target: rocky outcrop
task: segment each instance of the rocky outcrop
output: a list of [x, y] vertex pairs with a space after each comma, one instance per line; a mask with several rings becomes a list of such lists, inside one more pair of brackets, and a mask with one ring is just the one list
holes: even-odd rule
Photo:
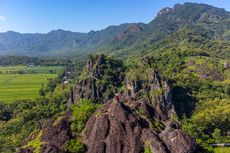
[[97, 103], [104, 103], [109, 100], [113, 98], [116, 92], [117, 87], [121, 86], [123, 80], [124, 74], [123, 75], [124, 70], [123, 65], [121, 61], [114, 60], [109, 58], [104, 55], [99, 55], [95, 57], [91, 57], [87, 63], [79, 79], [73, 89], [73, 101], [77, 101], [81, 98], [91, 99], [93, 101]]
[[210, 78], [216, 81], [220, 81], [220, 82], [224, 80], [224, 76], [213, 67], [210, 67], [207, 61], [204, 62], [200, 64], [195, 64], [195, 71], [199, 74], [201, 79], [206, 79]]
[[168, 7], [162, 9], [158, 12], [157, 16], [158, 14], [158, 16], [165, 15], [172, 12], [173, 9]]
[[170, 152], [175, 153], [191, 153], [196, 151], [196, 143], [191, 137], [184, 133], [176, 123], [169, 122], [167, 126], [165, 127], [166, 122], [162, 120], [162, 114], [158, 114], [154, 107], [144, 101], [137, 101], [125, 100], [121, 102], [114, 100], [105, 104], [95, 112], [91, 118], [87, 122], [85, 127], [86, 131], [85, 131], [83, 136], [83, 140], [87, 147], [87, 152], [90, 153], [139, 153], [143, 152], [148, 148], [150, 148], [151, 152], [158, 153], [166, 153]]
[[[72, 135], [70, 131], [70, 125], [68, 120], [66, 117], [62, 117], [64, 118], [53, 120], [52, 120], [42, 129], [37, 132], [42, 134], [41, 135], [37, 134], [36, 133], [35, 137], [27, 142], [24, 147], [19, 150], [18, 153], [27, 153], [34, 152], [35, 150], [40, 152], [43, 153], [64, 153], [66, 145], [72, 137]], [[38, 147], [40, 148], [35, 148]]]
[[152, 69], [141, 69], [134, 70], [134, 72], [131, 71], [126, 77], [125, 79], [126, 93], [127, 95], [133, 97], [133, 98], [144, 99], [154, 106], [154, 107], [159, 114], [162, 114], [163, 117], [164, 115], [167, 120], [169, 116], [171, 116], [175, 115], [174, 104], [173, 106], [172, 95], [172, 91], [170, 87], [167, 82], [161, 74], [156, 71]]
[[[143, 99], [147, 101], [155, 107], [158, 112], [166, 119], [170, 116], [172, 116], [175, 114], [174, 107], [171, 96], [171, 89], [166, 81], [162, 75], [158, 72], [150, 68], [136, 68], [129, 71], [124, 76], [124, 67], [120, 61], [113, 60], [103, 55], [99, 55], [95, 57], [96, 58], [91, 57], [85, 67], [79, 79], [73, 89], [72, 96], [72, 102], [77, 101], [81, 98], [91, 99], [94, 103], [104, 103], [110, 100], [114, 97], [115, 93], [119, 93], [119, 92], [122, 87], [124, 91], [120, 93], [121, 96], [134, 98], [135, 99]], [[146, 64], [144, 59], [142, 63]]]
[[133, 37], [133, 35], [137, 34], [137, 33], [142, 31], [145, 27], [145, 25], [141, 23], [136, 23], [138, 24], [130, 24], [125, 30], [118, 33], [116, 35], [113, 39], [114, 42], [123, 41], [126, 39], [130, 38], [128, 37]]
[[[41, 142], [42, 140], [43, 144], [41, 148], [41, 152], [43, 153], [58, 152], [63, 152], [65, 143], [69, 141], [71, 137], [70, 127], [67, 118], [66, 119], [65, 117], [61, 119], [60, 122], [56, 121], [51, 124], [46, 127], [48, 128], [44, 128], [43, 133], [41, 137]], [[59, 123], [54, 123], [57, 122]]]
[[170, 148], [170, 152], [182, 153], [186, 152], [190, 153], [195, 151], [196, 149], [196, 144], [194, 140], [184, 132], [181, 130], [177, 123], [175, 123], [169, 122], [166, 127], [164, 131], [161, 132], [159, 136], [165, 143], [168, 149], [169, 148]]
[[[146, 58], [141, 61], [141, 66], [125, 72], [125, 69], [120, 61], [113, 60], [103, 55], [90, 58], [76, 84], [73, 89], [70, 102], [77, 102], [82, 98], [90, 99], [95, 103], [102, 103], [101, 107], [98, 108], [85, 124], [84, 130], [73, 137], [69, 127], [69, 123], [67, 118], [70, 114], [50, 122], [48, 126], [45, 126], [42, 130], [40, 151], [44, 153], [64, 152], [64, 146], [72, 139], [78, 139], [82, 140], [86, 148], [86, 152], [91, 153], [142, 153], [147, 150], [156, 153], [191, 153], [195, 152], [197, 148], [197, 144], [191, 137], [181, 130], [180, 125], [173, 120], [176, 115], [174, 108], [174, 104], [172, 100], [172, 91], [169, 85], [162, 75], [148, 66], [150, 59]], [[20, 153], [31, 151], [37, 148], [25, 149]]]
[[[135, 153], [144, 152], [146, 148], [150, 148], [151, 152], [162, 153], [166, 153], [170, 152], [175, 153], [190, 153], [195, 152], [197, 146], [194, 140], [188, 135], [182, 131], [178, 123], [172, 121], [172, 119], [176, 114], [174, 108], [174, 104], [171, 97], [172, 91], [168, 83], [160, 73], [150, 68], [146, 68], [149, 61], [146, 59], [144, 63], [143, 62], [141, 67], [130, 70], [117, 80], [119, 84], [123, 84], [124, 91], [119, 93], [119, 98], [114, 98], [112, 101], [111, 98], [107, 98], [103, 105], [95, 112], [87, 122], [83, 134], [83, 141], [87, 147], [87, 152], [104, 153], [117, 153], [121, 152], [128, 153]], [[85, 89], [91, 91], [86, 94], [81, 86], [77, 85], [76, 91], [83, 93], [82, 99], [88, 94], [87, 98], [95, 101], [95, 95], [92, 96], [92, 88], [98, 89], [98, 84], [92, 85], [92, 81], [85, 84], [87, 87]], [[104, 77], [104, 68], [94, 71], [92, 71], [92, 67], [101, 67], [96, 64], [97, 62], [89, 61], [85, 69], [87, 69], [92, 72], [100, 71], [102, 75], [100, 76], [96, 76], [96, 78], [100, 79]], [[121, 74], [123, 75], [123, 71], [111, 74], [118, 76]], [[118, 88], [115, 84], [113, 88]]]
[[230, 62], [229, 61], [225, 61], [224, 64], [224, 69], [226, 69], [230, 68]]

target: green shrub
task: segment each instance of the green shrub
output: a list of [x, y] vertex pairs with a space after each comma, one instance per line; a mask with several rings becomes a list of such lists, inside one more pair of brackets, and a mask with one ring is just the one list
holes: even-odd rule
[[152, 153], [150, 145], [151, 145], [149, 141], [148, 140], [145, 144], [144, 153]]
[[91, 100], [86, 99], [83, 99], [79, 100], [77, 105], [73, 106], [73, 114], [74, 120], [72, 124], [71, 125], [71, 129], [76, 132], [79, 133], [83, 130], [84, 126], [88, 119], [96, 109], [97, 107], [98, 106], [90, 101]]
[[29, 142], [28, 143], [27, 145], [23, 146], [23, 148], [27, 148], [30, 147], [35, 148], [34, 153], [40, 153], [40, 148], [41, 150], [42, 143], [40, 139], [42, 135], [43, 130], [39, 131], [39, 132], [36, 138], [33, 140]]
[[157, 119], [155, 119], [154, 122], [154, 124], [158, 131], [159, 130], [160, 131], [164, 130], [165, 126], [162, 121], [161, 121]]
[[67, 151], [71, 153], [84, 153], [85, 151], [85, 146], [81, 140], [71, 140], [68, 145], [67, 147]]

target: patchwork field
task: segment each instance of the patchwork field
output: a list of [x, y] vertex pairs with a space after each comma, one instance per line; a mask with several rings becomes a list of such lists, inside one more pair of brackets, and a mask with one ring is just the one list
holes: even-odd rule
[[15, 67], [0, 67], [0, 78], [0, 101], [5, 103], [9, 103], [13, 102], [17, 99], [29, 99], [34, 98], [38, 96], [38, 92], [41, 87], [41, 85], [46, 83], [48, 78], [52, 78], [56, 76], [57, 74], [61, 69], [61, 67], [42, 67], [38, 66], [32, 67], [17, 66]]

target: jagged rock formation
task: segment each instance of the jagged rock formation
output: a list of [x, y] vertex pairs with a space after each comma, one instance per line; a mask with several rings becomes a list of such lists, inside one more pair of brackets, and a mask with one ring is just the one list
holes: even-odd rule
[[[116, 80], [122, 82], [116, 82], [123, 85], [124, 91], [119, 94], [120, 96], [119, 102], [115, 99], [108, 101], [110, 98], [103, 102], [104, 103], [87, 122], [85, 128], [86, 129], [83, 135], [83, 140], [87, 147], [87, 152], [104, 153], [108, 152], [113, 153], [121, 152], [128, 153], [136, 153], [143, 152], [146, 147], [150, 147], [152, 152], [164, 153], [169, 152], [181, 153], [194, 152], [196, 151], [196, 144], [194, 140], [180, 129], [179, 123], [171, 122], [171, 119], [176, 116], [173, 102], [171, 98], [171, 89], [167, 82], [161, 74], [153, 69], [140, 67], [131, 70], [125, 73], [125, 75]], [[103, 78], [105, 74], [103, 66], [106, 58], [102, 55], [99, 55], [94, 61], [90, 60], [85, 68], [97, 78]], [[93, 81], [86, 81], [87, 83], [82, 85], [81, 81], [76, 86], [77, 91], [83, 96], [80, 98], [88, 98], [94, 101], [96, 97], [90, 92], [85, 92], [102, 88], [97, 86]], [[92, 67], [96, 67], [96, 69], [92, 71]], [[94, 72], [102, 72], [100, 76], [99, 74]], [[120, 73], [115, 73], [111, 75], [116, 75]], [[113, 88], [118, 88], [115, 84]], [[91, 80], [92, 76], [87, 79]], [[84, 87], [86, 84], [87, 88]]]
[[170, 87], [162, 75], [156, 71], [150, 68], [147, 69], [143, 68], [139, 68], [141, 69], [131, 70], [127, 75], [125, 79], [125, 84], [127, 95], [128, 95], [134, 98], [143, 99], [147, 100], [147, 101], [155, 107], [157, 112], [162, 114], [166, 120], [168, 116], [171, 116], [175, 114], [174, 106], [172, 100], [172, 92]]
[[[55, 122], [47, 126], [48, 127], [43, 130], [43, 133], [41, 137], [41, 142], [42, 140], [43, 144], [41, 148], [41, 152], [45, 153], [56, 152], [63, 152], [65, 143], [69, 141], [71, 137], [71, 135], [69, 123], [67, 118], [64, 118], [59, 121], [61, 122], [55, 124]], [[58, 122], [57, 120], [56, 122]]]
[[90, 153], [139, 153], [144, 152], [145, 149], [151, 147], [151, 152], [158, 153], [166, 153], [170, 152], [175, 153], [191, 153], [196, 151], [196, 144], [194, 140], [189, 136], [181, 130], [177, 123], [169, 122], [165, 129], [166, 122], [162, 122], [162, 114], [158, 114], [158, 113], [152, 106], [147, 103], [143, 101], [127, 101], [119, 102], [115, 100], [105, 104], [95, 112], [93, 116], [89, 119], [85, 127], [87, 129], [84, 133], [83, 139], [88, 149], [87, 152]]
[[[40, 152], [43, 153], [64, 153], [65, 151], [65, 146], [68, 141], [72, 138], [72, 135], [70, 129], [70, 125], [68, 119], [65, 117], [64, 117], [59, 120], [51, 120], [44, 128], [40, 130], [36, 133], [32, 137], [24, 147], [17, 152], [20, 153], [30, 153], [35, 152], [35, 150]], [[37, 143], [39, 143], [41, 144], [39, 148], [35, 148], [35, 147], [39, 147], [35, 144]]]
[[[103, 105], [96, 110], [86, 123], [83, 131], [78, 135], [86, 147], [86, 152], [91, 153], [142, 153], [148, 149], [152, 152], [157, 153], [194, 153], [197, 149], [197, 144], [191, 137], [182, 131], [179, 124], [174, 121], [176, 114], [171, 96], [172, 92], [170, 86], [161, 74], [151, 68], [146, 68], [147, 60], [142, 61], [141, 67], [138, 67], [125, 72], [125, 68], [120, 61], [113, 60], [103, 55], [90, 58], [74, 88], [72, 94], [72, 99], [76, 104], [80, 98], [90, 99], [95, 103], [102, 103]], [[70, 131], [68, 120], [64, 118], [56, 124], [52, 121], [48, 127], [43, 128], [40, 139], [42, 143], [40, 150], [45, 153], [52, 152], [64, 152], [63, 147], [70, 139], [77, 139], [71, 136], [75, 133]], [[21, 150], [21, 153], [27, 152], [28, 148]], [[119, 93], [119, 96], [114, 96], [115, 93]]]
[[95, 57], [91, 57], [87, 63], [78, 81], [74, 87], [73, 90], [73, 94], [72, 99], [73, 102], [78, 100], [81, 98], [91, 99], [93, 101], [97, 103], [104, 103], [113, 98], [115, 93], [117, 92], [116, 89], [117, 87], [121, 86], [121, 85], [124, 75], [123, 73], [124, 71], [123, 65], [121, 61], [117, 61], [109, 58], [104, 55], [99, 55], [94, 58]]
[[147, 101], [155, 107], [158, 113], [162, 113], [166, 120], [168, 116], [172, 116], [175, 112], [174, 107], [171, 96], [171, 89], [166, 81], [162, 75], [158, 72], [150, 68], [146, 69], [141, 67], [139, 68], [133, 69], [124, 74], [125, 69], [122, 62], [114, 60], [108, 58], [104, 55], [99, 55], [94, 58], [92, 56], [87, 63], [78, 81], [74, 87], [72, 94], [72, 102], [77, 101], [81, 98], [91, 99], [93, 102], [100, 103], [104, 103], [112, 99], [113, 99], [115, 93], [119, 92], [119, 88], [124, 88], [124, 93], [119, 93], [123, 96], [139, 99], [143, 99]]
[[171, 152], [181, 153], [186, 152], [190, 153], [191, 152], [195, 152], [196, 150], [196, 144], [194, 140], [191, 137], [181, 130], [177, 123], [175, 123], [169, 122], [164, 130], [164, 131], [161, 132], [159, 136], [160, 136], [161, 140], [163, 140], [167, 147], [170, 151]]

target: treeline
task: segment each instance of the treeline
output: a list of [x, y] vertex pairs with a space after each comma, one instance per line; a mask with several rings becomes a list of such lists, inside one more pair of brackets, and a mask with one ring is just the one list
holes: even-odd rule
[[[0, 74], [33, 74], [40, 73], [42, 72], [31, 70], [9, 70], [7, 71], [0, 71]], [[60, 70], [47, 70], [49, 71], [45, 72], [45, 74], [55, 74]]]
[[0, 66], [6, 66], [23, 65], [30, 65], [51, 66], [63, 66], [67, 65], [67, 64], [71, 59], [67, 57], [37, 57], [19, 56], [0, 56]]

